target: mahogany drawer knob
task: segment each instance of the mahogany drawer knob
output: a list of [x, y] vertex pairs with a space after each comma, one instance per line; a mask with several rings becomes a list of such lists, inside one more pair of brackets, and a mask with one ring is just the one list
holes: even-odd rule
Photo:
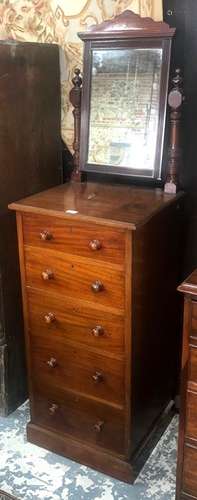
[[50, 312], [44, 316], [44, 319], [47, 324], [50, 324], [56, 320], [54, 319], [56, 319], [54, 314]]
[[99, 337], [104, 335], [104, 328], [102, 326], [98, 325], [92, 329], [92, 335], [95, 337]]
[[54, 275], [52, 271], [49, 269], [46, 270], [41, 273], [41, 275], [43, 280], [45, 281], [49, 280], [54, 279]]
[[52, 233], [48, 232], [50, 231], [44, 230], [46, 231], [42, 231], [40, 234], [40, 239], [44, 241], [51, 240], [53, 237]]
[[100, 433], [102, 430], [104, 426], [104, 422], [102, 421], [98, 421], [95, 425], [94, 423], [94, 428], [95, 432]]
[[99, 383], [102, 382], [103, 378], [103, 377], [102, 373], [101, 373], [97, 371], [92, 375], [92, 379], [93, 379], [95, 383]]
[[58, 405], [56, 404], [52, 404], [49, 408], [49, 412], [52, 416], [53, 415], [57, 412], [58, 408]]
[[91, 288], [93, 292], [97, 293], [102, 291], [104, 287], [103, 286], [102, 282], [98, 280], [97, 280], [91, 284]]
[[57, 365], [57, 360], [55, 358], [51, 357], [50, 360], [47, 361], [47, 365], [51, 368], [55, 368]]
[[100, 249], [101, 249], [102, 246], [100, 241], [96, 239], [92, 240], [91, 240], [89, 244], [89, 246], [92, 251], [96, 251]]

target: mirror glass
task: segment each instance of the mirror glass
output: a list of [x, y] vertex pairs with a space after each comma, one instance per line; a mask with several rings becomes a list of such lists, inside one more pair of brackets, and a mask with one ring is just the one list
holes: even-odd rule
[[142, 169], [146, 171], [154, 171], [159, 116], [160, 96], [160, 87], [162, 60], [162, 48], [131, 48], [126, 49], [93, 49], [92, 56], [91, 91], [88, 154], [88, 164], [107, 165], [132, 169]]

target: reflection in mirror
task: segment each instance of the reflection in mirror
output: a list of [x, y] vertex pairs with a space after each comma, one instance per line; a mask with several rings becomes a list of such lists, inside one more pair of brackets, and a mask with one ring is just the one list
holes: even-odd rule
[[162, 58], [162, 48], [130, 48], [128, 49], [93, 50], [92, 65], [89, 141], [88, 163], [94, 164], [120, 166], [132, 169], [150, 170], [152, 176], [154, 168], [159, 116], [160, 86]]

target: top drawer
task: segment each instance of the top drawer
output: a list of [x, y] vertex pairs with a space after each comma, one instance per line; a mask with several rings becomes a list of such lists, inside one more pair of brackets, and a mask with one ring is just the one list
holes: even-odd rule
[[54, 217], [28, 214], [23, 214], [24, 242], [26, 245], [37, 246], [43, 248], [53, 249], [71, 254], [89, 257], [97, 260], [110, 261], [121, 264], [124, 264], [124, 231], [110, 228], [103, 226], [92, 225], [62, 220]]

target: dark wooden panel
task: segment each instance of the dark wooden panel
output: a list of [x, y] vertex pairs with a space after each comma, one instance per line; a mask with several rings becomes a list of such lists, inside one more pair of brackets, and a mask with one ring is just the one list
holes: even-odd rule
[[44, 388], [54, 386], [58, 391], [58, 387], [66, 388], [101, 399], [118, 404], [124, 405], [125, 401], [124, 386], [124, 360], [105, 356], [89, 349], [80, 348], [77, 344], [72, 346], [50, 338], [47, 340], [41, 336], [32, 336], [30, 341], [31, 347], [31, 375], [32, 379], [39, 379], [39, 386]]
[[[80, 298], [94, 303], [96, 308], [97, 304], [114, 307], [114, 309], [124, 309], [124, 291], [125, 285], [123, 272], [115, 267], [115, 265], [104, 263], [98, 263], [86, 260], [86, 258], [72, 256], [51, 250], [46, 249], [42, 251], [38, 248], [34, 247], [25, 247], [26, 272], [27, 286], [45, 290], [52, 293], [59, 293], [69, 297]], [[52, 279], [42, 279], [42, 273], [48, 270], [53, 273]], [[97, 293], [92, 290], [92, 285], [98, 281], [102, 285], [101, 289]]]
[[0, 47], [1, 70], [4, 77], [0, 79], [0, 100], [1, 104], [0, 127], [1, 173], [2, 181], [0, 187], [0, 209], [6, 209], [8, 203], [42, 190], [59, 183], [61, 174], [60, 114], [59, 50], [58, 46], [45, 44], [12, 42], [1, 42]]
[[186, 436], [193, 438], [197, 440], [197, 392], [188, 391], [187, 394], [187, 406], [186, 425]]
[[4, 389], [6, 396], [2, 410], [4, 414], [8, 413], [23, 401], [27, 396], [23, 332], [23, 326], [16, 227], [14, 214], [8, 213], [7, 205], [12, 201], [60, 183], [61, 176], [60, 117], [59, 47], [42, 44], [10, 42], [0, 42], [0, 60], [1, 64], [0, 97], [1, 108], [0, 119], [0, 149], [1, 153], [0, 194], [0, 270], [2, 281], [2, 296], [3, 304], [5, 345], [8, 354], [4, 359], [6, 378]]
[[181, 390], [180, 421], [179, 426], [178, 455], [176, 490], [176, 500], [193, 498], [197, 498], [197, 338], [193, 333], [194, 331], [192, 327], [193, 316], [195, 312], [195, 305], [194, 301], [197, 296], [196, 270], [177, 288], [184, 294], [184, 321], [183, 336], [182, 357]]
[[197, 384], [197, 346], [190, 346], [190, 352], [189, 367], [189, 371], [188, 376], [189, 380]]
[[123, 352], [125, 339], [124, 330], [124, 319], [121, 315], [106, 311], [95, 309], [95, 305], [89, 303], [87, 307], [85, 301], [61, 297], [54, 295], [43, 293], [43, 291], [35, 290], [28, 288], [27, 290], [29, 309], [29, 324], [32, 335], [42, 336], [43, 342], [45, 337], [46, 339], [51, 338], [55, 341], [61, 340], [63, 342], [77, 342], [101, 351], [108, 351], [116, 354]]
[[191, 331], [191, 335], [197, 336], [197, 302], [193, 302], [192, 305], [192, 314]]
[[163, 0], [163, 4], [164, 20], [172, 26], [176, 27], [176, 35], [173, 46], [173, 63], [172, 68], [177, 67], [181, 67], [184, 77], [184, 91], [186, 99], [184, 104], [183, 125], [183, 132], [182, 136], [184, 161], [183, 169], [181, 175], [182, 186], [189, 192], [188, 217], [186, 240], [186, 244], [185, 261], [182, 273], [183, 278], [193, 271], [197, 266], [197, 199], [196, 195], [197, 189], [197, 171], [196, 167], [197, 159], [197, 129], [195, 125], [197, 121], [197, 66], [193, 63], [194, 55], [197, 51], [197, 26], [196, 22], [197, 14], [197, 4], [196, 0]]
[[5, 384], [4, 389], [5, 393], [4, 404], [2, 407], [2, 413], [5, 415], [22, 403], [27, 396], [26, 373], [23, 332], [23, 323], [21, 297], [19, 268], [17, 242], [16, 225], [15, 218], [13, 218], [11, 213], [5, 212], [0, 218], [0, 264], [2, 275], [2, 296], [4, 323], [4, 353], [6, 353], [4, 360], [5, 379]]
[[179, 428], [178, 443], [177, 470], [176, 477], [176, 500], [180, 500], [181, 496], [182, 484], [183, 463], [184, 457], [184, 448], [185, 434], [186, 412], [186, 400], [188, 380], [188, 366], [189, 350], [188, 339], [189, 337], [188, 332], [190, 327], [191, 313], [191, 302], [190, 298], [185, 297], [184, 302], [184, 311], [183, 334], [182, 350], [181, 377], [181, 387], [180, 410]]
[[6, 371], [7, 363], [7, 348], [5, 336], [5, 329], [4, 314], [3, 291], [2, 282], [1, 271], [0, 273], [0, 415], [3, 415], [7, 413], [7, 401], [6, 394], [7, 378], [6, 380], [7, 375]]
[[194, 496], [194, 498], [197, 498], [197, 448], [185, 444], [184, 451], [184, 458], [183, 475], [182, 488], [184, 492]]
[[134, 383], [132, 389], [133, 427], [133, 442], [135, 446], [148, 432], [167, 402], [174, 398], [178, 389], [178, 373], [180, 368], [181, 352], [181, 298], [176, 290], [180, 281], [181, 253], [180, 243], [181, 239], [181, 229], [183, 206], [174, 204], [174, 206], [165, 209], [147, 224], [133, 233], [134, 242], [133, 251], [133, 322], [132, 333], [133, 337], [132, 346], [132, 371]]
[[[76, 255], [86, 256], [95, 260], [110, 261], [124, 265], [124, 232], [110, 229], [104, 226], [104, 227], [79, 224], [64, 221], [50, 217], [45, 217], [37, 215], [32, 215], [26, 214], [23, 216], [24, 232], [24, 240], [25, 244], [39, 247], [43, 250], [46, 248], [57, 250]], [[40, 238], [48, 237], [49, 239], [44, 240]]]
[[68, 434], [82, 441], [88, 442], [95, 445], [110, 449], [120, 454], [124, 454], [124, 414], [122, 411], [112, 408], [108, 405], [100, 404], [79, 395], [77, 397], [75, 394], [58, 392], [49, 386], [48, 390], [43, 396], [39, 391], [39, 384], [37, 380], [38, 393], [35, 390], [32, 417], [32, 422], [38, 425], [51, 428], [55, 431]]

